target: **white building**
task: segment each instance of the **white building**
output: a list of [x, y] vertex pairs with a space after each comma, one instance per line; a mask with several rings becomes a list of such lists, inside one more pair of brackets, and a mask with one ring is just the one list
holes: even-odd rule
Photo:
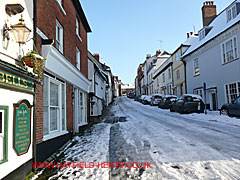
[[[28, 52], [28, 51], [33, 49], [33, 11], [33, 1], [18, 0], [18, 4], [13, 1], [9, 0], [10, 1], [0, 1], [0, 25], [1, 29], [0, 48], [0, 180], [7, 176], [10, 179], [18, 178], [21, 179], [31, 171], [32, 167], [34, 140], [34, 118], [33, 120], [34, 109], [33, 105], [35, 104], [34, 96], [35, 88], [35, 77], [31, 73], [33, 69], [29, 68], [26, 70], [20, 66], [20, 58]], [[12, 25], [18, 24], [21, 17], [21, 14], [27, 28], [31, 30], [31, 32], [25, 44], [19, 44], [13, 33], [15, 28]], [[19, 33], [16, 37], [20, 37]], [[10, 32], [8, 28], [12, 29]]]
[[161, 94], [168, 95], [173, 94], [173, 90], [172, 89], [173, 85], [172, 78], [172, 57], [169, 57], [154, 73], [153, 77], [154, 81], [154, 93], [156, 94], [160, 93]]
[[[183, 56], [183, 60], [186, 65], [186, 71], [187, 93], [195, 93], [204, 97], [204, 90], [206, 90], [206, 103], [208, 108], [212, 110], [219, 109], [225, 103], [229, 103], [240, 95], [240, 63], [239, 59], [240, 51], [240, 1], [236, 0], [219, 14], [214, 16], [214, 14], [211, 22], [207, 24], [205, 19], [203, 19], [204, 27], [199, 32], [199, 38], [193, 42], [193, 43]], [[213, 2], [206, 2], [203, 6], [203, 17], [205, 17], [204, 12], [216, 12], [216, 6], [213, 5]], [[204, 88], [204, 83], [206, 83], [206, 88]]]
[[102, 113], [106, 99], [105, 92], [106, 94], [106, 84], [107, 80], [105, 72], [103, 72], [101, 65], [101, 63], [99, 62], [99, 55], [96, 55], [97, 58], [95, 58], [89, 51], [88, 56], [88, 78], [91, 82], [89, 93], [90, 97], [90, 116], [92, 117], [96, 117], [102, 115]]

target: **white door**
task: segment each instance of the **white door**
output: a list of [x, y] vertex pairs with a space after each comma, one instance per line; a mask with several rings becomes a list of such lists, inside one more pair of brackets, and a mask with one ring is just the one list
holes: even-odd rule
[[74, 117], [75, 115], [74, 119], [75, 123], [74, 122], [75, 126], [75, 132], [77, 133], [79, 132], [79, 128], [78, 127], [86, 124], [86, 97], [85, 93], [84, 93], [80, 90], [79, 89], [75, 89], [74, 92], [75, 96], [74, 109], [75, 110]]
[[0, 161], [4, 160], [3, 159], [4, 147], [4, 111], [1, 111], [0, 109]]

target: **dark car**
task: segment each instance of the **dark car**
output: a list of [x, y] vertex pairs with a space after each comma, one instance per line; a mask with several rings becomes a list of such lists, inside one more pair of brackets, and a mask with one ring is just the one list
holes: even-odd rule
[[129, 93], [128, 93], [127, 97], [131, 99], [134, 98], [135, 98], [135, 93], [131, 92]]
[[238, 97], [233, 101], [231, 101], [233, 102], [229, 104], [225, 104], [221, 107], [220, 114], [222, 115], [226, 115], [231, 116], [240, 117], [240, 96]]
[[142, 100], [142, 104], [147, 105], [149, 105], [151, 101], [152, 97], [153, 96], [145, 95]]
[[203, 113], [204, 111], [205, 105], [201, 97], [201, 96], [194, 94], [185, 94], [175, 100], [177, 101], [170, 106], [170, 111], [173, 112], [175, 111], [181, 113], [192, 113], [194, 112], [199, 113]]
[[139, 95], [135, 96], [134, 100], [136, 101], [140, 101], [139, 100], [141, 96], [142, 95]]
[[163, 99], [158, 103], [158, 107], [164, 109], [169, 109], [172, 104], [176, 101], [177, 97], [178, 96], [172, 95], [167, 95], [163, 96]]
[[152, 97], [150, 103], [151, 106], [157, 106], [158, 104], [162, 99], [164, 95], [160, 94], [156, 94], [152, 95]]

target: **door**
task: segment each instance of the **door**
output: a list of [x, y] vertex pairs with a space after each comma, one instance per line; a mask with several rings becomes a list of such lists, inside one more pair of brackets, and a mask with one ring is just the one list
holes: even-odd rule
[[217, 110], [216, 96], [216, 93], [213, 93], [212, 96], [212, 110]]
[[80, 90], [78, 96], [78, 125], [79, 125], [83, 124], [84, 114], [84, 104], [83, 106], [84, 103], [83, 94]]
[[3, 149], [4, 145], [4, 111], [0, 110], [0, 163], [4, 158], [3, 156], [4, 152], [4, 147]]

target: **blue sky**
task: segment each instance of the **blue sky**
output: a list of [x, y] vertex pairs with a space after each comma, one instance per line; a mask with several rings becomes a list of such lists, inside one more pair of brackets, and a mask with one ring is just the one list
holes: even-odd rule
[[[202, 17], [201, 10], [204, 0], [172, 0], [168, 1], [164, 0], [80, 0], [93, 33], [88, 34], [88, 47], [90, 52], [100, 54], [100, 61], [105, 63], [110, 66], [114, 75], [118, 75], [123, 83], [134, 83], [134, 79], [136, 75], [138, 65], [144, 61], [147, 54], [154, 54], [156, 50], [161, 48], [171, 53], [183, 42], [186, 40], [186, 33], [193, 31], [195, 25], [196, 33], [202, 28]], [[217, 14], [225, 8], [234, 0], [215, 0], [214, 2], [217, 6]], [[161, 46], [160, 40], [163, 41]]]

